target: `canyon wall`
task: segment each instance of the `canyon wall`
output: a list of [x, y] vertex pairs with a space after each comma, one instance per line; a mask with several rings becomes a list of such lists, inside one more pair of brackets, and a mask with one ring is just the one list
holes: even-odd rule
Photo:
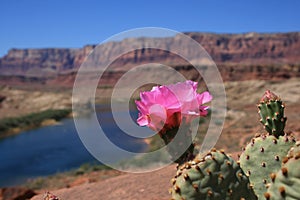
[[[226, 80], [247, 79], [253, 79], [261, 77], [273, 78], [272, 77], [280, 78], [300, 77], [300, 32], [268, 34], [251, 33], [243, 34], [218, 34], [190, 32], [185, 34], [189, 36], [201, 44], [218, 66], [224, 79]], [[95, 45], [88, 45], [81, 48], [74, 49], [62, 48], [30, 49], [12, 49], [4, 56], [0, 60], [0, 74], [1, 78], [0, 83], [7, 83], [11, 80], [25, 82], [40, 82], [44, 84], [50, 81], [55, 82], [73, 80], [74, 72], [76, 72], [86, 57], [95, 47]], [[189, 44], [176, 42], [178, 38], [176, 36], [164, 38], [130, 38], [114, 42], [110, 42], [103, 44], [101, 54], [95, 54], [98, 64], [102, 64], [107, 62], [128, 47], [133, 47], [137, 49], [120, 56], [115, 62], [111, 64], [111, 71], [126, 71], [130, 67], [136, 64], [153, 62], [167, 64], [173, 66], [181, 67], [191, 65], [183, 59], [167, 51], [145, 48], [149, 44], [155, 44], [163, 49], [179, 48], [184, 50], [188, 54], [194, 54], [197, 50], [189, 46]]]

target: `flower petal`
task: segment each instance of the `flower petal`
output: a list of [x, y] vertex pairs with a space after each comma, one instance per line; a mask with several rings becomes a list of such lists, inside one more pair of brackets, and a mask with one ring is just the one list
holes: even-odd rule
[[140, 113], [144, 115], [148, 114], [148, 111], [146, 106], [142, 101], [138, 101], [136, 100], [135, 102], [137, 106], [137, 108], [140, 112]]
[[149, 113], [151, 128], [152, 126], [154, 130], [160, 130], [163, 126], [165, 123], [167, 119], [167, 113], [164, 107], [158, 104], [153, 104], [149, 109]]
[[200, 116], [205, 116], [209, 113], [208, 112], [207, 110], [209, 109], [209, 106], [200, 106], [199, 108], [200, 112]]
[[193, 81], [188, 80], [184, 82], [163, 86], [154, 86], [151, 91], [143, 92], [140, 93], [141, 101], [135, 101], [139, 112], [139, 116], [137, 120], [138, 124], [142, 126], [147, 126], [152, 129], [158, 131], [171, 129], [169, 128], [179, 127], [182, 120], [184, 119], [188, 124], [194, 119], [200, 116], [206, 116], [208, 112], [207, 109], [210, 107], [201, 105], [211, 101], [212, 97], [209, 92], [204, 92], [198, 95], [197, 91], [198, 83]]
[[149, 125], [149, 120], [147, 116], [143, 115], [139, 116], [139, 118], [137, 119], [137, 123], [141, 126], [145, 126]]
[[213, 97], [212, 96], [209, 92], [206, 91], [202, 93], [197, 95], [198, 101], [200, 106], [201, 105], [207, 103], [211, 101]]

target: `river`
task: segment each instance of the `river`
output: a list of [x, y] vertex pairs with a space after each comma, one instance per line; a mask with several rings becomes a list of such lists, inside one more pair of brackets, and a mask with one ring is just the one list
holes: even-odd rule
[[[32, 130], [26, 131], [14, 136], [0, 140], [0, 187], [18, 185], [24, 183], [26, 180], [41, 176], [45, 176], [65, 171], [76, 168], [85, 163], [92, 162], [98, 162], [85, 148], [80, 140], [75, 127], [73, 119], [63, 119], [58, 125], [42, 127]], [[110, 140], [126, 149], [136, 152], [144, 152], [147, 147], [143, 140], [132, 137], [125, 134], [118, 128], [113, 119], [108, 105], [97, 105], [97, 117], [101, 112], [101, 119], [106, 122], [100, 125], [105, 129], [110, 130], [110, 134], [107, 134]], [[130, 112], [132, 118], [136, 118], [137, 114], [136, 109]], [[90, 115], [86, 115], [80, 119], [87, 122], [90, 118]], [[99, 145], [105, 151], [107, 151], [107, 147]], [[92, 126], [90, 130], [94, 130]]]

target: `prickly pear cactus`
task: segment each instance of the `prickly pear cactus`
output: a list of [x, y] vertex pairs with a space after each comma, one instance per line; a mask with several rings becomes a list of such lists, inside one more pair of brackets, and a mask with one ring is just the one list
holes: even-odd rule
[[299, 146], [295, 146], [299, 148], [295, 148], [292, 150], [294, 151], [289, 153], [288, 158], [287, 156], [280, 170], [276, 173], [271, 174], [272, 182], [269, 187], [267, 192], [264, 195], [266, 200], [299, 200], [300, 198], [300, 151]]
[[239, 163], [241, 167], [248, 176], [249, 174], [250, 183], [253, 184], [254, 190], [259, 199], [261, 199], [267, 190], [267, 186], [271, 181], [269, 174], [276, 172], [281, 168], [281, 164], [282, 160], [287, 154], [289, 150], [295, 143], [295, 139], [291, 136], [287, 135], [276, 137], [272, 135], [260, 135], [253, 139], [246, 147], [240, 157]]
[[264, 126], [265, 130], [270, 134], [275, 135], [273, 136], [278, 137], [284, 135], [284, 129], [287, 118], [284, 115], [284, 109], [285, 107], [280, 98], [273, 93], [268, 90], [267, 90], [261, 99], [259, 104], [258, 105], [259, 113], [261, 118], [260, 121]]
[[224, 151], [218, 151], [214, 149], [213, 150], [200, 159], [196, 158], [180, 166], [175, 177], [171, 180], [173, 185], [171, 189], [172, 199], [177, 200], [185, 199], [186, 200], [202, 199], [227, 200], [239, 200], [244, 198], [248, 200], [257, 199], [249, 183], [249, 179], [248, 178], [238, 164], [230, 157], [225, 154]]
[[290, 157], [293, 157], [295, 153], [296, 152], [300, 152], [300, 141], [297, 141], [295, 145], [290, 149], [287, 155], [288, 159]]

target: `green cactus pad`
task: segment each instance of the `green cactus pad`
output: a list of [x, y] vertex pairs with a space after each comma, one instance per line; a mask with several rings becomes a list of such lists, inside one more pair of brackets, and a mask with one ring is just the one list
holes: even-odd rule
[[264, 195], [266, 200], [299, 200], [300, 198], [300, 148], [295, 148], [288, 158], [283, 164], [281, 168], [276, 174], [272, 174], [272, 182], [269, 187], [267, 192]]
[[287, 118], [284, 115], [284, 109], [285, 107], [280, 99], [274, 94], [267, 90], [262, 99], [258, 105], [259, 113], [260, 117], [261, 117], [260, 121], [264, 126], [265, 129], [268, 133], [273, 135], [278, 138], [280, 136], [284, 135], [284, 129]]
[[217, 151], [213, 149], [213, 150], [202, 157], [201, 159], [197, 158], [182, 165], [178, 168], [177, 175], [172, 180], [173, 185], [171, 189], [172, 199], [177, 200], [194, 200], [198, 199], [209, 200], [239, 200], [244, 198], [248, 200], [257, 199], [252, 188], [250, 186], [248, 178], [238, 164], [230, 157], [223, 152], [225, 151]]
[[295, 153], [296, 152], [300, 152], [300, 141], [297, 141], [295, 145], [290, 149], [287, 155], [287, 157], [293, 157]]
[[255, 138], [248, 144], [240, 157], [240, 166], [248, 176], [249, 175], [250, 182], [253, 186], [255, 192], [259, 199], [263, 199], [263, 195], [267, 190], [267, 186], [271, 181], [270, 174], [278, 171], [281, 167], [281, 163], [282, 159], [286, 156], [289, 150], [295, 143], [294, 137], [288, 135], [280, 136], [277, 138], [272, 135], [260, 135]]

